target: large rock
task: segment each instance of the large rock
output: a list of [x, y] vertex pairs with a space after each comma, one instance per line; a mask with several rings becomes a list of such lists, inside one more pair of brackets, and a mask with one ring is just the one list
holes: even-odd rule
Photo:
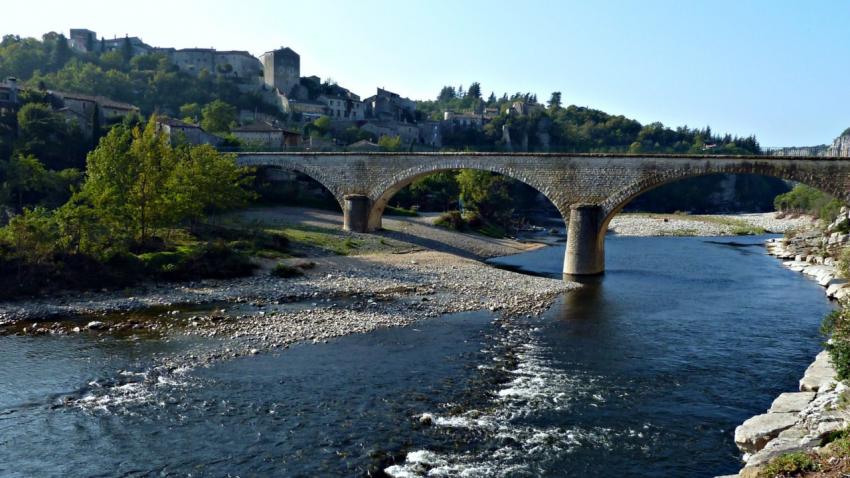
[[816, 393], [814, 392], [795, 392], [791, 393], [783, 393], [776, 398], [768, 411], [770, 413], [785, 413], [802, 411], [815, 397]]
[[759, 451], [753, 454], [746, 459], [747, 467], [759, 466], [765, 464], [773, 458], [783, 454], [807, 450], [820, 444], [820, 439], [817, 437], [809, 436], [806, 428], [801, 425], [796, 425], [783, 431], [774, 439], [769, 442]]
[[793, 426], [797, 423], [798, 419], [797, 413], [767, 413], [752, 417], [736, 428], [734, 438], [735, 442], [742, 451], [749, 453], [754, 453], [759, 451], [771, 440], [776, 437], [783, 431]]
[[817, 356], [815, 360], [806, 370], [803, 377], [799, 383], [800, 391], [811, 391], [816, 392], [834, 381], [835, 377], [835, 371], [830, 359], [827, 351], [821, 351]]

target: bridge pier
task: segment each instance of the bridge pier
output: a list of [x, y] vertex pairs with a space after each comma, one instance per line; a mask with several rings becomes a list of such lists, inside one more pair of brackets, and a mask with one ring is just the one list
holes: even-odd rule
[[343, 229], [347, 231], [363, 233], [369, 231], [369, 218], [371, 207], [371, 201], [368, 196], [356, 194], [352, 194], [344, 196], [343, 201]]
[[586, 275], [596, 275], [604, 272], [604, 237], [600, 237], [604, 216], [602, 206], [590, 204], [575, 204], [570, 206], [570, 212], [566, 250], [563, 272], [565, 276]]

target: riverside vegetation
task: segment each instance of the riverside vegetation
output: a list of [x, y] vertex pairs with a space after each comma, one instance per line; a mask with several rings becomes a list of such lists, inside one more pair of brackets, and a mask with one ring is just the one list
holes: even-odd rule
[[[847, 208], [841, 207], [833, 214], [832, 199], [798, 185], [790, 194], [777, 198], [777, 204], [789, 209], [820, 213], [826, 225], [815, 231], [791, 231], [780, 241], [771, 241], [768, 246], [771, 254], [795, 260], [784, 263], [788, 267], [816, 278], [827, 290], [827, 295], [839, 301], [839, 308], [825, 317], [821, 326], [825, 349], [809, 368], [800, 383], [800, 393], [787, 393], [777, 398], [768, 413], [754, 417], [736, 430], [736, 443], [751, 454], [746, 455], [747, 465], [737, 476], [753, 478], [798, 477], [845, 477], [850, 471], [850, 374], [850, 297], [847, 281], [850, 276], [850, 218]], [[791, 420], [782, 420], [783, 416], [790, 416]]]

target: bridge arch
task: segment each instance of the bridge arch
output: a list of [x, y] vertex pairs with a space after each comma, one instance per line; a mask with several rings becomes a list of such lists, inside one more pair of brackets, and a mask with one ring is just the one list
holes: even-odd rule
[[767, 162], [744, 162], [716, 165], [708, 160], [697, 167], [652, 172], [625, 187], [612, 193], [601, 205], [604, 217], [600, 227], [603, 235], [611, 219], [635, 198], [661, 186], [686, 179], [717, 174], [745, 174], [771, 177], [801, 183], [826, 193], [846, 203], [850, 202], [850, 188], [842, 181], [825, 181], [824, 178], [840, 178], [847, 175], [835, 165], [816, 171], [800, 168], [795, 165], [783, 165]]
[[566, 224], [569, 217], [569, 204], [564, 202], [560, 196], [558, 191], [553, 189], [550, 183], [540, 181], [508, 163], [497, 162], [485, 160], [481, 161], [461, 161], [450, 157], [437, 159], [396, 171], [385, 177], [374, 185], [369, 195], [372, 204], [369, 215], [368, 224], [368, 231], [380, 230], [383, 214], [389, 202], [397, 193], [417, 180], [436, 173], [465, 169], [492, 172], [523, 183], [542, 194], [557, 209]]
[[[564, 273], [567, 275], [600, 273], [604, 271], [605, 240], [610, 222], [625, 206], [638, 197], [659, 187], [686, 179], [721, 174], [756, 175], [788, 180], [803, 184], [833, 196], [846, 204], [850, 203], [850, 190], [844, 184], [845, 175], [837, 168], [827, 172], [827, 176], [838, 180], [832, 181], [824, 181], [823, 177], [816, 177], [809, 172], [793, 167], [776, 168], [769, 164], [744, 164], [715, 167], [695, 168], [667, 171], [646, 175], [628, 186], [615, 192], [600, 205], [577, 205], [573, 207], [574, 219], [570, 222]], [[569, 234], [576, 234], [581, 237], [569, 237]]]
[[320, 165], [307, 162], [297, 161], [270, 161], [264, 158], [254, 159], [250, 157], [246, 157], [239, 160], [240, 165], [275, 171], [289, 171], [299, 173], [311, 179], [320, 185], [329, 192], [339, 204], [340, 208], [344, 208], [344, 201], [345, 191], [341, 188], [339, 183], [333, 175], [333, 172], [321, 167]]

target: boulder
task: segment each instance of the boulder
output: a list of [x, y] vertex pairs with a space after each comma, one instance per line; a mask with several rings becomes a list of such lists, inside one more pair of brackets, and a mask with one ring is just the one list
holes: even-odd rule
[[814, 392], [791, 392], [789, 393], [783, 393], [776, 398], [768, 411], [770, 413], [781, 413], [798, 412], [804, 409], [815, 397], [816, 393]]
[[800, 391], [805, 391], [816, 392], [833, 381], [835, 377], [835, 372], [827, 351], [821, 351], [816, 357], [815, 361], [806, 369], [804, 376], [799, 383]]
[[783, 454], [808, 450], [820, 443], [820, 439], [817, 437], [808, 436], [805, 428], [799, 425], [797, 425], [782, 432], [774, 439], [767, 443], [764, 448], [748, 457], [746, 461], [747, 467], [758, 466], [765, 464], [772, 459]]
[[98, 321], [90, 321], [86, 326], [88, 329], [93, 330], [101, 330], [106, 328], [106, 324], [102, 322]]
[[798, 419], [797, 413], [768, 413], [755, 416], [747, 420], [735, 429], [734, 438], [736, 445], [743, 451], [749, 453], [754, 453], [759, 451], [771, 440], [776, 437], [783, 431], [793, 426], [797, 423]]

